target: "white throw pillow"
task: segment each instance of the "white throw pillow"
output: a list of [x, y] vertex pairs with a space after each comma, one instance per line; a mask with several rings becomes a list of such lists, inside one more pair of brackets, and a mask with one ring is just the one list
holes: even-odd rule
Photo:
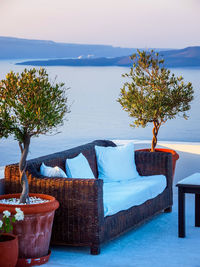
[[133, 142], [128, 144], [124, 146], [110, 147], [95, 146], [95, 148], [97, 159], [97, 163], [99, 176], [98, 177], [104, 180], [104, 182], [127, 180], [135, 178], [139, 176], [139, 175], [137, 171], [135, 163], [134, 150], [134, 146]]
[[93, 173], [88, 162], [88, 161], [85, 156], [81, 153], [79, 155], [71, 159], [66, 159], [66, 168], [67, 176], [70, 178], [80, 178], [84, 179], [91, 178], [95, 178]]
[[40, 172], [43, 176], [50, 177], [58, 177], [67, 178], [67, 176], [63, 170], [57, 166], [54, 167], [46, 166], [43, 162], [40, 167]]

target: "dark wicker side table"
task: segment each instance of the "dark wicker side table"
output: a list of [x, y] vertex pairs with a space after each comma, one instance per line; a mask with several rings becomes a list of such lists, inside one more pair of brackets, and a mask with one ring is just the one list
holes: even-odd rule
[[200, 227], [200, 173], [195, 173], [190, 176], [178, 182], [176, 186], [178, 187], [178, 236], [182, 238], [186, 237], [185, 236], [185, 193], [190, 193], [195, 194], [195, 227]]

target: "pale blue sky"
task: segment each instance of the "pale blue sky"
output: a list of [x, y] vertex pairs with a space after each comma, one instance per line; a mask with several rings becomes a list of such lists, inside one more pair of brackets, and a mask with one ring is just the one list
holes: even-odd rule
[[25, 38], [51, 40], [60, 42], [77, 43], [106, 44], [117, 46], [145, 48], [156, 47], [165, 48], [169, 47], [176, 48], [180, 48], [192, 45], [200, 45], [200, 0], [0, 0], [0, 36], [11, 36]]

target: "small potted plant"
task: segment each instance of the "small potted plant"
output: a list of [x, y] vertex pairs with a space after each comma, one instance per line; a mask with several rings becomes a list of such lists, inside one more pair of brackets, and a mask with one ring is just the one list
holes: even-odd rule
[[16, 208], [15, 211], [16, 211], [15, 215], [11, 217], [11, 215], [10, 211], [6, 210], [4, 210], [0, 216], [0, 227], [0, 266], [9, 267], [15, 267], [18, 259], [18, 237], [15, 235], [11, 234], [11, 233], [13, 229], [13, 224], [17, 221], [21, 221], [24, 219], [24, 215], [22, 210], [20, 208]]
[[157, 53], [152, 50], [151, 52], [137, 50], [137, 54], [133, 54], [131, 57], [133, 61], [133, 67], [131, 67], [130, 72], [121, 76], [126, 77], [131, 80], [124, 83], [120, 96], [117, 101], [121, 104], [122, 108], [129, 113], [129, 116], [135, 118], [131, 126], [134, 127], [146, 127], [148, 123], [153, 123], [153, 135], [151, 149], [145, 150], [150, 152], [160, 151], [164, 151], [172, 153], [173, 163], [173, 175], [174, 173], [176, 160], [180, 157], [178, 155], [174, 150], [159, 149], [155, 149], [157, 144], [157, 138], [160, 127], [165, 124], [167, 120], [174, 119], [178, 114], [183, 116], [186, 120], [188, 117], [187, 112], [190, 108], [190, 103], [193, 99], [193, 88], [190, 82], [186, 84], [183, 81], [183, 77], [177, 77], [164, 67], [164, 61]]
[[[55, 198], [51, 196], [40, 194], [29, 194], [29, 190], [28, 181], [26, 173], [26, 162], [29, 149], [30, 143], [32, 137], [37, 137], [41, 134], [45, 134], [51, 132], [63, 123], [64, 116], [69, 111], [67, 107], [67, 99], [63, 83], [50, 83], [46, 70], [42, 68], [38, 70], [34, 68], [29, 70], [25, 69], [21, 74], [12, 72], [7, 74], [5, 79], [0, 81], [0, 105], [2, 109], [2, 114], [9, 114], [3, 120], [5, 131], [13, 135], [18, 142], [21, 153], [21, 158], [19, 164], [19, 171], [22, 188], [22, 193], [9, 195], [0, 196], [0, 200], [5, 199], [9, 201], [10, 198], [15, 199], [15, 204], [10, 207], [9, 203], [4, 204], [0, 203], [0, 210], [9, 205], [11, 212], [16, 208], [21, 207], [24, 213], [24, 221], [15, 224], [13, 231], [19, 237], [19, 255], [20, 261], [19, 265], [28, 266], [44, 263], [47, 261], [50, 254], [48, 250], [49, 246], [54, 215], [55, 211], [59, 205]], [[37, 222], [38, 226], [35, 225]]]

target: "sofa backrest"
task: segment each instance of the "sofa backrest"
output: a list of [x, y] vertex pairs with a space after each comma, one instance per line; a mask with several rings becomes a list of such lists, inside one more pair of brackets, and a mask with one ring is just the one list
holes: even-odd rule
[[78, 154], [82, 153], [87, 159], [93, 172], [95, 177], [97, 178], [98, 176], [96, 157], [95, 149], [95, 145], [107, 147], [108, 146], [116, 146], [112, 141], [106, 140], [97, 140], [90, 143], [80, 146], [71, 149], [56, 153], [45, 156], [44, 156], [27, 161], [27, 171], [36, 176], [37, 177], [43, 177], [40, 173], [40, 166], [43, 162], [48, 166], [53, 166], [51, 167], [57, 166], [61, 168], [66, 172], [65, 165], [66, 159], [69, 158], [73, 158], [77, 156]]

